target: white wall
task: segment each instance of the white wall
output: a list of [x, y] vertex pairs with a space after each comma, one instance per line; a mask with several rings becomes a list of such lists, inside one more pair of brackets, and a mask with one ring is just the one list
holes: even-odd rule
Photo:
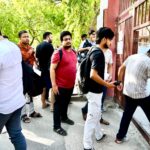
[[104, 12], [103, 14], [105, 8], [106, 10], [108, 7], [108, 0], [101, 0], [100, 5], [100, 14], [97, 18], [97, 29], [100, 29], [98, 28], [103, 27], [103, 16]]

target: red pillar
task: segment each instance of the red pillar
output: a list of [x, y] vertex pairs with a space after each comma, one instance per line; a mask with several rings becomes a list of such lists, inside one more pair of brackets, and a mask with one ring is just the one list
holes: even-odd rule
[[[119, 0], [108, 0], [108, 9], [104, 10], [104, 27], [109, 27], [114, 31], [115, 35], [114, 40], [113, 40], [111, 48], [110, 48], [113, 54], [113, 80], [115, 80], [115, 76], [116, 62], [116, 49], [117, 37], [116, 39], [117, 35], [117, 23], [119, 12]], [[110, 88], [107, 93], [108, 96], [113, 97], [114, 95], [114, 90], [110, 90]]]

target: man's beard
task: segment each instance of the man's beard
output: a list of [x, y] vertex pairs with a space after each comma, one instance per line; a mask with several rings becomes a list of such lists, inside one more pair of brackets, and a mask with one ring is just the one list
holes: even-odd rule
[[48, 43], [52, 43], [52, 40], [48, 40]]
[[22, 44], [26, 45], [30, 45], [29, 44], [28, 42], [22, 42]]
[[107, 44], [103, 44], [105, 45], [103, 46], [106, 50], [107, 49], [109, 48]]
[[62, 46], [66, 49], [70, 49], [71, 47], [71, 45], [67, 46]]

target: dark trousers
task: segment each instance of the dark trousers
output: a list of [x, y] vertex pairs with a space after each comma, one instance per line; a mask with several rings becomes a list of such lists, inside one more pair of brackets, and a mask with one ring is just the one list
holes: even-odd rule
[[59, 88], [59, 94], [55, 95], [54, 111], [53, 113], [54, 121], [54, 129], [57, 129], [61, 127], [61, 120], [66, 120], [68, 118], [67, 113], [68, 107], [71, 97], [73, 90], [73, 88], [69, 89], [63, 88]]
[[124, 111], [121, 121], [119, 131], [117, 135], [117, 138], [121, 140], [122, 139], [126, 136], [130, 122], [135, 111], [138, 105], [139, 106], [142, 108], [148, 119], [150, 122], [150, 96], [145, 98], [139, 99], [133, 99], [127, 96], [125, 96], [125, 102], [126, 100], [125, 105]]

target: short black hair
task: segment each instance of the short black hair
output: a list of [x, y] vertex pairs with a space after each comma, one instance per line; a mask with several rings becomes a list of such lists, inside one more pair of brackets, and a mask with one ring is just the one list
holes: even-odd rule
[[146, 52], [150, 54], [150, 49]]
[[63, 31], [62, 33], [61, 31], [60, 37], [61, 43], [63, 41], [63, 37], [69, 35], [72, 39], [72, 34], [68, 31]]
[[26, 30], [20, 30], [22, 31], [19, 31], [18, 36], [19, 38], [23, 35], [21, 34], [28, 33]]
[[87, 34], [83, 34], [82, 33], [81, 38], [87, 38]]
[[51, 32], [45, 32], [43, 35], [43, 39], [44, 39], [48, 38], [46, 37], [52, 34]]
[[96, 30], [91, 29], [88, 33], [90, 35], [96, 32], [94, 31]]
[[109, 28], [107, 27], [103, 27], [99, 29], [96, 33], [96, 44], [99, 44], [103, 38], [109, 39], [112, 40], [114, 36], [114, 32]]

